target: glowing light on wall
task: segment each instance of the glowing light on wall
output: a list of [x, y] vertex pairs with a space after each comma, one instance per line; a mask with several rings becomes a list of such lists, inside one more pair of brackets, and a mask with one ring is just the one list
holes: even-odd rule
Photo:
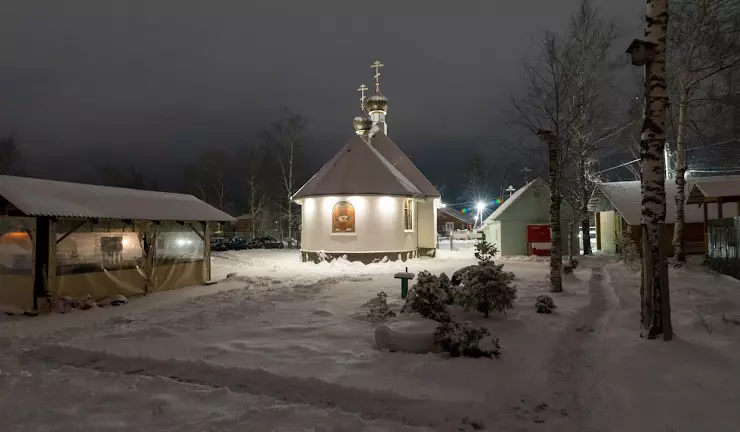
[[321, 208], [321, 212], [324, 214], [331, 214], [333, 208], [336, 203], [340, 200], [338, 197], [333, 196], [323, 197]]
[[314, 198], [306, 198], [303, 202], [302, 206], [303, 208], [304, 215], [308, 216], [312, 216], [315, 212], [316, 208], [316, 202]]
[[392, 214], [397, 211], [397, 200], [392, 197], [388, 196], [383, 196], [378, 199], [378, 209], [381, 213], [386, 214]]
[[348, 201], [355, 207], [355, 211], [358, 212], [365, 212], [367, 208], [367, 200], [365, 197], [357, 196], [351, 196], [346, 200]]

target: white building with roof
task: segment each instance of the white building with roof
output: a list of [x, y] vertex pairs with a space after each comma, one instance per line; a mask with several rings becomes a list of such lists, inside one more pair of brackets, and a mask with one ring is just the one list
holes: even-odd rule
[[[495, 244], [502, 256], [521, 256], [537, 254], [549, 254], [551, 234], [549, 219], [549, 188], [546, 182], [540, 178], [539, 177], [517, 190], [496, 209], [483, 223], [481, 230], [485, 233], [486, 241]], [[572, 208], [563, 200], [561, 206], [561, 229], [563, 254], [567, 255], [569, 246], [578, 254], [579, 249], [578, 238], [579, 223], [573, 223]]]
[[342, 257], [352, 261], [370, 262], [388, 260], [405, 260], [421, 254], [433, 256], [437, 249], [436, 211], [440, 197], [439, 192], [387, 135], [386, 115], [389, 101], [377, 90], [368, 100], [366, 114], [363, 96], [362, 113], [354, 119], [356, 135], [327, 163], [293, 195], [293, 200], [301, 206], [301, 257], [303, 261], [318, 261]]

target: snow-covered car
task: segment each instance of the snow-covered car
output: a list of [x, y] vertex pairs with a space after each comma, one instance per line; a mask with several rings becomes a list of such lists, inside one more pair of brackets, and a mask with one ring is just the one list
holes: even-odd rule
[[246, 246], [249, 249], [280, 249], [284, 248], [283, 243], [279, 241], [272, 237], [267, 236], [263, 237], [256, 238], [248, 242]]

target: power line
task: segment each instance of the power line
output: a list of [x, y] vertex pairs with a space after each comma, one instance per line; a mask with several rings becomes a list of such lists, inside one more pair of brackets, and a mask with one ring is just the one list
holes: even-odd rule
[[638, 159], [633, 160], [616, 166], [600, 171], [594, 174], [598, 174], [616, 169], [633, 163], [638, 162], [640, 161], [639, 157]]

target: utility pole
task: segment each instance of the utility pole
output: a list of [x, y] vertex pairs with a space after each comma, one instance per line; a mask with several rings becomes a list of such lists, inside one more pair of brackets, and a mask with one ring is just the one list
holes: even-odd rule
[[642, 202], [641, 232], [642, 260], [641, 303], [641, 335], [653, 340], [662, 333], [665, 341], [672, 340], [672, 329], [670, 313], [670, 299], [666, 258], [662, 242], [666, 211], [665, 175], [663, 170], [666, 122], [666, 110], [668, 102], [666, 83], [665, 51], [668, 22], [668, 0], [647, 0], [646, 26], [644, 40], [635, 39], [626, 51], [631, 55], [633, 65], [645, 67], [645, 98], [641, 140], [641, 180]]

